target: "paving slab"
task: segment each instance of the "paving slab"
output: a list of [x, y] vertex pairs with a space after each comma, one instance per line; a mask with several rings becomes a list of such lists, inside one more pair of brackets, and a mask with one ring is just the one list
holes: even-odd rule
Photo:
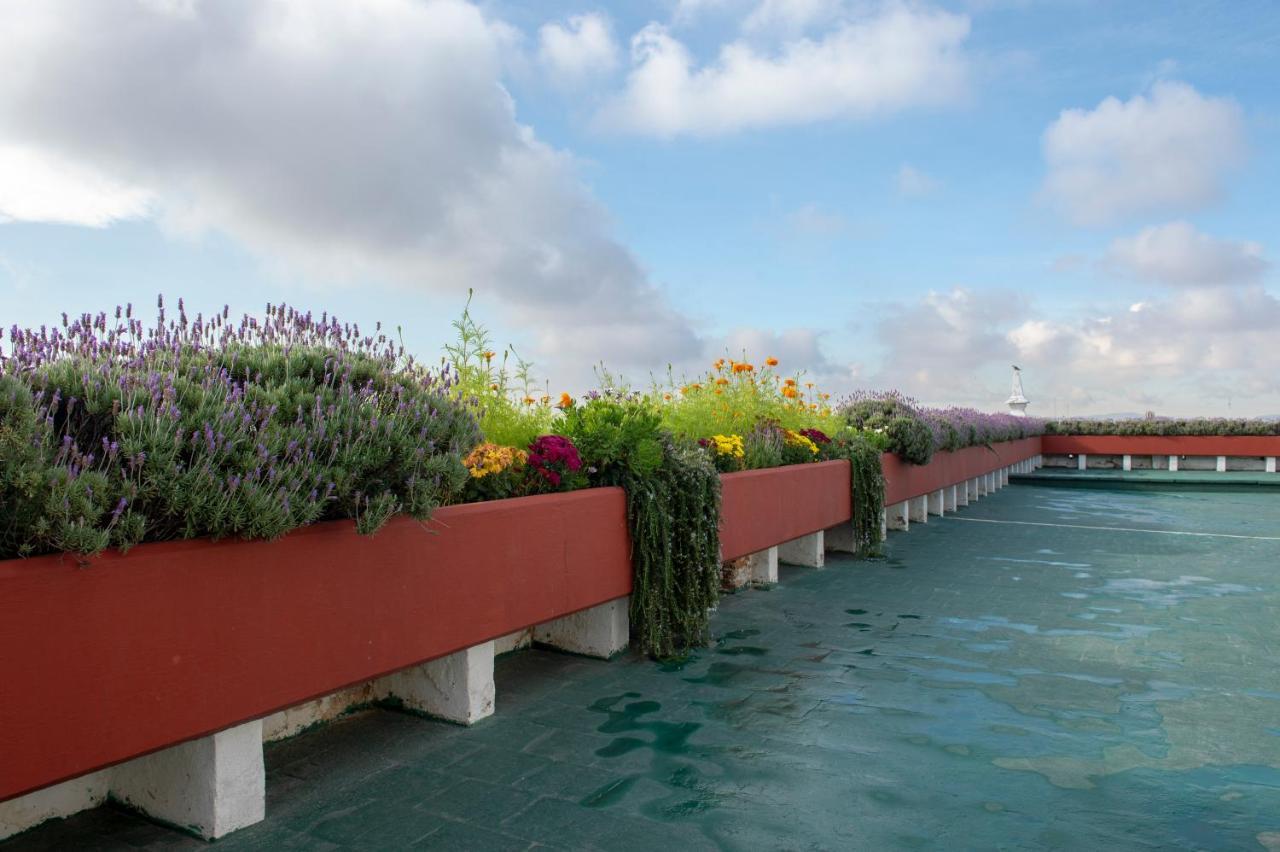
[[[680, 662], [657, 663], [634, 655], [605, 663], [531, 648], [497, 661], [497, 715], [467, 729], [381, 709], [356, 715], [267, 747], [267, 820], [217, 842], [217, 849], [439, 848], [444, 849], [1062, 849], [1275, 848], [1280, 832], [1280, 501], [1274, 491], [1125, 491], [1019, 485], [889, 539], [884, 559], [856, 560], [830, 553], [826, 570], [784, 567], [779, 586], [726, 596], [713, 618], [713, 644]], [[109, 806], [41, 827], [1, 845], [0, 852], [38, 849], [198, 849], [207, 845]]]

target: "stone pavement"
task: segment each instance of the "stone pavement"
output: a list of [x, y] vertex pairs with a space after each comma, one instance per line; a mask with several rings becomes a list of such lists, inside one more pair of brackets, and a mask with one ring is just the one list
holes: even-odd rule
[[[217, 850], [262, 849], [798, 849], [1250, 849], [1280, 848], [1280, 503], [1271, 492], [1120, 492], [1016, 486], [945, 518], [891, 536], [885, 559], [857, 561], [832, 555], [825, 571], [784, 567], [780, 586], [727, 596], [713, 619], [714, 644], [678, 665], [632, 657], [606, 663], [538, 650], [516, 652], [497, 661], [498, 715], [467, 729], [384, 710], [361, 713], [267, 748], [268, 820], [216, 843]], [[44, 826], [0, 845], [0, 852], [33, 849], [195, 849], [206, 844], [108, 807]]]

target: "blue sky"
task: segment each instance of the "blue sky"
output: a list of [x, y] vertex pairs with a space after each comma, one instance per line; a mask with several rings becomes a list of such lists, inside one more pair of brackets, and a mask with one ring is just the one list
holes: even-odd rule
[[1012, 362], [1021, 363], [1034, 413], [1280, 414], [1280, 288], [1274, 266], [1280, 182], [1280, 9], [1269, 1], [1182, 4], [1069, 1], [916, 3], [851, 0], [693, 0], [605, 5], [424, 0], [209, 2], [198, 0], [56, 0], [42, 5], [0, 1], [0, 51], [12, 72], [0, 86], [0, 322], [51, 323], [59, 314], [183, 295], [192, 308], [250, 310], [279, 300], [361, 321], [403, 325], [410, 346], [429, 359], [449, 337], [448, 324], [475, 286], [475, 310], [501, 341], [514, 341], [558, 387], [584, 388], [598, 359], [638, 381], [669, 363], [691, 372], [726, 349], [780, 357], [835, 390], [895, 386], [928, 402], [1000, 407]]

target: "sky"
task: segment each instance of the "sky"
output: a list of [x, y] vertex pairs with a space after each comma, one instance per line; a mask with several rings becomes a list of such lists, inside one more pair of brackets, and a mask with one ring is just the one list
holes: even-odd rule
[[599, 363], [638, 386], [667, 374], [693, 375], [719, 356], [778, 359], [835, 392], [896, 388], [926, 403], [1001, 410], [1017, 363], [1034, 414], [1280, 415], [1280, 204], [1280, 6], [1269, 0], [1177, 3], [1099, 0], [637, 0], [607, 4], [527, 0], [0, 0], [0, 326], [39, 326], [72, 314], [183, 297], [189, 311], [261, 312], [269, 302], [400, 329], [408, 349], [435, 361], [467, 299], [498, 345], [511, 343], [556, 390], [586, 390]]

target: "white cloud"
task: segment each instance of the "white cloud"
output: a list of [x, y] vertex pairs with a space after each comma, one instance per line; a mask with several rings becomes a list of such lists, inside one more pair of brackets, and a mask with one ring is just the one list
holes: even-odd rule
[[813, 27], [831, 23], [842, 14], [844, 5], [843, 0], [762, 0], [744, 20], [742, 26], [743, 31], [754, 35], [792, 37]]
[[898, 193], [902, 196], [916, 198], [928, 195], [937, 190], [940, 184], [936, 179], [921, 171], [907, 164], [902, 164], [896, 176], [896, 185]]
[[741, 130], [844, 118], [860, 118], [920, 105], [950, 104], [966, 90], [968, 63], [962, 47], [969, 32], [968, 18], [921, 6], [890, 4], [871, 15], [842, 21], [819, 38], [797, 38], [770, 52], [740, 40], [724, 45], [713, 63], [698, 67], [690, 50], [659, 23], [649, 24], [631, 40], [632, 67], [624, 90], [605, 106], [598, 119], [606, 127], [663, 137], [724, 134]]
[[1222, 197], [1224, 177], [1243, 160], [1245, 149], [1242, 109], [1230, 98], [1205, 97], [1184, 82], [1160, 81], [1148, 92], [1123, 102], [1109, 96], [1093, 110], [1064, 109], [1043, 135], [1043, 151], [1048, 170], [1041, 195], [1072, 222], [1082, 225], [1102, 225], [1138, 214], [1198, 209]]
[[845, 216], [816, 204], [810, 203], [790, 212], [786, 218], [786, 225], [789, 231], [800, 236], [813, 237], [834, 237], [852, 230], [852, 224]]
[[1145, 228], [1134, 236], [1116, 239], [1111, 245], [1104, 260], [1105, 267], [1141, 280], [1180, 286], [1205, 286], [1245, 284], [1257, 281], [1269, 267], [1261, 245], [1255, 242], [1221, 239], [1202, 234], [1186, 221], [1176, 221], [1167, 224]]
[[0, 139], [0, 222], [10, 220], [104, 227], [114, 222], [146, 216], [152, 202], [152, 194], [144, 189], [114, 180], [74, 160], [65, 160], [35, 148], [3, 144]]
[[573, 85], [610, 72], [618, 65], [618, 51], [608, 18], [600, 12], [569, 16], [564, 24], [554, 22], [543, 25], [539, 31], [539, 60], [557, 82]]
[[[83, 197], [62, 191], [58, 219], [96, 224], [139, 213], [146, 201], [165, 225], [224, 231], [270, 258], [282, 258], [316, 278], [375, 277], [461, 295], [469, 285], [501, 300], [508, 316], [541, 336], [544, 352], [589, 362], [605, 354], [618, 363], [648, 363], [656, 352], [687, 354], [701, 351], [701, 341], [610, 230], [607, 214], [576, 177], [573, 160], [547, 146], [515, 119], [514, 106], [499, 81], [511, 30], [463, 0], [299, 0], [154, 2], [49, 0], [38, 4], [0, 0], [0, 16], [21, 25], [0, 28], [6, 75], [0, 75], [0, 145], [56, 154], [58, 161], [104, 180]], [[48, 219], [34, 204], [40, 188], [25, 191], [26, 207], [9, 203], [7, 215]]]

